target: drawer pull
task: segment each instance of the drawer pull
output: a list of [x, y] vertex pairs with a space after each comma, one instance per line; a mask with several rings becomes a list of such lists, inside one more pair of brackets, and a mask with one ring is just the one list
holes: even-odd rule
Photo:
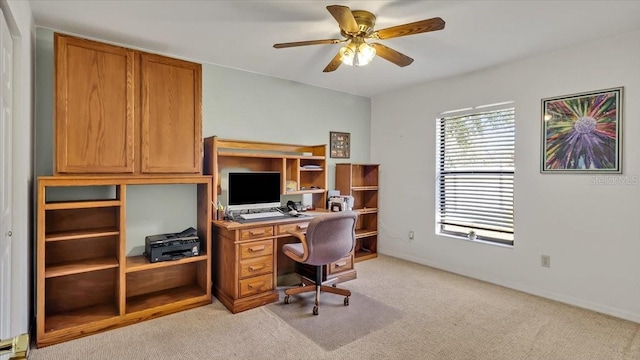
[[301, 230], [306, 229], [308, 228], [308, 224], [299, 224], [298, 226], [297, 224], [297, 229]]
[[248, 268], [250, 272], [257, 271], [261, 270], [265, 268], [264, 264], [260, 265], [262, 266], [249, 266]]
[[264, 251], [265, 249], [265, 245], [260, 245], [262, 246], [257, 246], [249, 247], [249, 251], [251, 252], [255, 252]]
[[249, 234], [252, 236], [263, 235], [265, 234], [265, 230], [264, 229], [259, 231], [251, 230], [250, 229]]
[[338, 267], [342, 267], [348, 264], [344, 261], [340, 262], [335, 263], [335, 266]]
[[248, 289], [254, 289], [254, 287], [259, 288], [260, 288], [266, 283], [263, 281], [261, 282], [252, 284], [248, 284]]

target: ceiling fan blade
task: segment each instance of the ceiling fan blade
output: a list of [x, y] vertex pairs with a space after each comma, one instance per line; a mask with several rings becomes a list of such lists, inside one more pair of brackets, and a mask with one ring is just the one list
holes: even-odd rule
[[441, 18], [437, 17], [435, 18], [429, 19], [392, 27], [376, 31], [371, 37], [381, 39], [383, 40], [397, 37], [410, 35], [433, 31], [445, 29], [445, 22]]
[[376, 55], [377, 55], [401, 67], [408, 66], [415, 60], [403, 54], [384, 45], [377, 43], [369, 44], [374, 47], [376, 51]]
[[359, 32], [359, 27], [349, 7], [345, 6], [337, 5], [331, 5], [326, 8], [336, 20], [338, 23], [341, 29], [348, 33], [354, 34]]
[[310, 45], [331, 44], [335, 44], [340, 43], [345, 41], [347, 40], [335, 39], [325, 39], [323, 40], [314, 40], [294, 42], [286, 43], [282, 43], [274, 44], [273, 47], [276, 48], [282, 48], [302, 46]]
[[339, 51], [324, 69], [323, 72], [330, 72], [334, 71], [340, 66], [342, 62], [341, 59], [341, 55]]

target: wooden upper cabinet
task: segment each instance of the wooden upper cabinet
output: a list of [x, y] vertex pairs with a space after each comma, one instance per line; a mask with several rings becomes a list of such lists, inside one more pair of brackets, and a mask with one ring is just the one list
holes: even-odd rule
[[55, 33], [55, 175], [74, 174], [201, 174], [202, 163], [201, 64], [194, 63]]
[[142, 98], [141, 133], [141, 173], [201, 173], [202, 155], [201, 97], [201, 65], [193, 63], [151, 54], [142, 54], [140, 59], [141, 69]]
[[61, 36], [55, 34], [55, 137], [56, 173], [134, 173], [134, 51], [119, 47], [72, 37]]

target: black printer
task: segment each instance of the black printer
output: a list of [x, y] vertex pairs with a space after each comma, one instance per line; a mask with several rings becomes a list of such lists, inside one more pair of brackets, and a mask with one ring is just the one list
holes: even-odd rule
[[198, 256], [200, 251], [200, 241], [197, 235], [197, 231], [193, 228], [189, 228], [179, 233], [170, 233], [146, 236], [145, 241], [145, 253], [150, 263], [165, 261], [176, 260], [188, 257]]

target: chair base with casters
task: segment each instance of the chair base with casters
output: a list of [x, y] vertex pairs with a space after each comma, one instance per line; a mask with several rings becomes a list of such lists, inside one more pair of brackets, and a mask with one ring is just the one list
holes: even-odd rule
[[284, 303], [288, 305], [291, 295], [315, 291], [315, 305], [313, 309], [313, 314], [318, 316], [320, 295], [322, 291], [345, 296], [344, 305], [349, 305], [350, 291], [332, 286], [323, 285], [323, 267], [342, 259], [353, 251], [355, 244], [355, 225], [357, 218], [357, 213], [350, 211], [345, 211], [314, 217], [310, 222], [305, 232], [289, 232], [289, 234], [299, 239], [301, 243], [292, 243], [284, 245], [282, 250], [285, 255], [299, 263], [314, 266], [316, 270], [315, 284], [286, 289]]
[[322, 266], [316, 266], [316, 277], [314, 285], [302, 285], [298, 287], [290, 288], [285, 290], [284, 304], [289, 304], [290, 300], [290, 295], [295, 295], [315, 291], [315, 304], [313, 310], [313, 315], [318, 315], [319, 313], [320, 292], [325, 292], [345, 296], [343, 303], [347, 307], [349, 304], [349, 297], [351, 296], [351, 292], [346, 289], [338, 288], [334, 285], [330, 286], [322, 285]]

